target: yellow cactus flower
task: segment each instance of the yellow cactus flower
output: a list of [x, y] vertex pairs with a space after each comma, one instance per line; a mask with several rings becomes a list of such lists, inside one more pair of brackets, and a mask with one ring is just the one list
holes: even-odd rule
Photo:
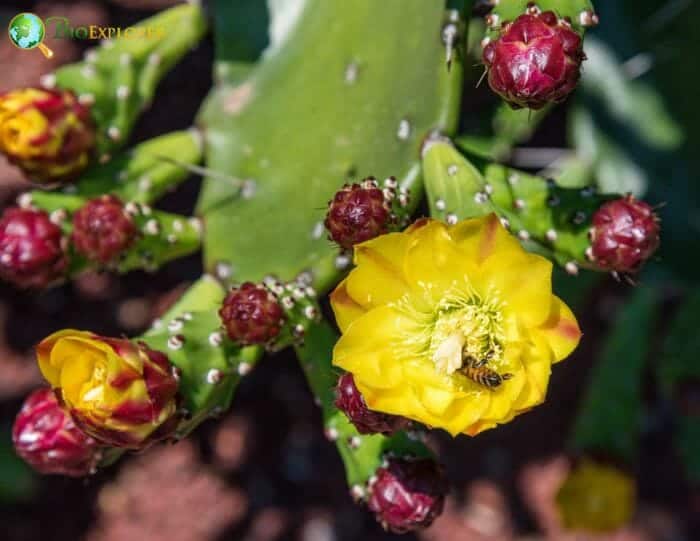
[[495, 214], [483, 218], [465, 220], [451, 227], [433, 219], [421, 219], [403, 233], [390, 233], [355, 246], [354, 259], [356, 267], [331, 295], [331, 302], [342, 336], [334, 348], [333, 363], [351, 373], [369, 408], [391, 414], [400, 415], [457, 434], [473, 435], [502, 423], [544, 401], [552, 365], [568, 356], [578, 344], [581, 334], [573, 313], [551, 290], [552, 264], [544, 258], [527, 252], [504, 228]]
[[31, 180], [39, 182], [59, 182], [73, 180], [89, 163], [91, 153], [95, 143], [94, 129], [89, 110], [79, 102], [71, 91], [27, 88], [13, 91], [0, 95], [0, 151], [4, 153], [12, 163], [21, 168]]
[[571, 472], [559, 490], [556, 499], [557, 507], [563, 524], [567, 529], [597, 532], [607, 532], [615, 530], [629, 523], [635, 509], [636, 489], [634, 479], [613, 466], [605, 465], [586, 458], [576, 467]]
[[103, 443], [117, 447], [139, 449], [156, 440], [169, 435], [175, 427], [176, 397], [178, 383], [168, 359], [163, 353], [149, 349], [144, 343], [135, 344], [128, 340], [102, 337], [89, 332], [70, 330], [62, 330], [47, 337], [37, 347], [37, 358], [41, 372], [53, 388], [59, 390], [59, 395], [78, 425], [88, 434]]

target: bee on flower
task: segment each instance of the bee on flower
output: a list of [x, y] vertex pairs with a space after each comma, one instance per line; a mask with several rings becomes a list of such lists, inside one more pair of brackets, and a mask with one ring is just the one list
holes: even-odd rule
[[465, 220], [452, 226], [430, 219], [421, 219], [402, 233], [390, 233], [355, 246], [354, 259], [356, 267], [331, 295], [331, 302], [342, 336], [334, 348], [333, 363], [350, 373], [370, 409], [407, 418], [457, 434], [473, 435], [508, 421], [544, 401], [552, 365], [566, 358], [576, 347], [582, 334], [571, 310], [551, 292], [552, 263], [540, 256], [527, 253], [494, 214], [481, 218]]

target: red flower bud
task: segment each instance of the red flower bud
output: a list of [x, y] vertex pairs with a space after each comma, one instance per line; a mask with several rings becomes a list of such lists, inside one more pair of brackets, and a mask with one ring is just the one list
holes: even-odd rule
[[388, 435], [405, 428], [409, 425], [410, 421], [406, 418], [374, 411], [368, 409], [363, 397], [356, 385], [352, 373], [345, 373], [339, 378], [336, 390], [337, 397], [335, 404], [348, 418], [360, 434], [371, 434], [380, 433]]
[[46, 212], [38, 210], [11, 208], [4, 211], [0, 224], [0, 277], [21, 287], [45, 287], [62, 275], [67, 265], [67, 261], [62, 246], [62, 233], [60, 228], [50, 220]]
[[125, 211], [122, 201], [114, 195], [105, 195], [89, 201], [73, 215], [73, 231], [71, 239], [76, 250], [89, 259], [104, 265], [115, 262], [121, 254], [131, 246], [137, 235], [137, 230], [132, 218]]
[[95, 467], [100, 454], [97, 442], [77, 428], [67, 411], [60, 405], [51, 389], [43, 388], [35, 391], [28, 396], [16, 418], [13, 429], [13, 441], [17, 454], [41, 474], [59, 474], [77, 477], [89, 474]]
[[638, 271], [642, 264], [651, 257], [658, 247], [660, 242], [659, 234], [660, 230], [659, 221], [651, 206], [630, 196], [605, 203], [593, 216], [591, 234], [591, 257], [597, 265], [604, 269], [625, 273], [632, 273]]
[[361, 184], [346, 185], [336, 193], [329, 206], [325, 221], [325, 227], [329, 232], [330, 238], [343, 248], [350, 249], [356, 244], [366, 241], [386, 232], [390, 219], [390, 208], [382, 190], [378, 188], [376, 182], [372, 179], [367, 179]]
[[13, 91], [0, 95], [0, 151], [6, 154], [10, 162], [20, 167], [31, 180], [42, 182], [61, 182], [73, 180], [88, 166], [95, 141], [95, 131], [89, 110], [79, 102], [71, 91], [28, 88]]
[[275, 296], [264, 287], [250, 282], [246, 282], [228, 293], [219, 312], [220, 317], [230, 339], [243, 345], [264, 344], [275, 338], [279, 333], [284, 320], [284, 314]]
[[488, 69], [488, 80], [491, 88], [514, 108], [528, 107], [532, 109], [539, 109], [549, 103], [556, 103], [564, 100], [575, 88], [580, 77], [580, 66], [585, 57], [582, 48], [582, 38], [565, 21], [560, 20], [552, 11], [537, 14], [523, 14], [514, 21], [504, 24], [499, 37], [485, 46], [483, 53], [483, 59]]
[[398, 533], [403, 533], [427, 527], [442, 513], [445, 496], [448, 490], [448, 484], [442, 469], [433, 459], [422, 459], [412, 460], [391, 458], [386, 467], [379, 468], [376, 473], [376, 479], [372, 479], [369, 486], [368, 506], [385, 529]]

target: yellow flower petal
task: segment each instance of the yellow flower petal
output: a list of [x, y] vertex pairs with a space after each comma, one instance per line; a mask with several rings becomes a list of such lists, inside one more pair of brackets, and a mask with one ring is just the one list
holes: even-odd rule
[[554, 362], [558, 362], [569, 356], [577, 346], [582, 335], [576, 319], [569, 307], [556, 296], [552, 296], [551, 300], [549, 317], [541, 326], [532, 330], [533, 333], [543, 336], [551, 348], [554, 354]]
[[330, 295], [330, 300], [337, 324], [341, 332], [345, 332], [349, 325], [357, 318], [366, 313], [366, 309], [364, 308], [353, 299], [349, 295], [347, 291], [347, 279], [344, 279]]
[[500, 253], [522, 253], [524, 250], [515, 237], [509, 234], [495, 214], [491, 214], [483, 218], [465, 220], [456, 224], [450, 228], [450, 234], [467, 258], [477, 264], [481, 264], [492, 255]]

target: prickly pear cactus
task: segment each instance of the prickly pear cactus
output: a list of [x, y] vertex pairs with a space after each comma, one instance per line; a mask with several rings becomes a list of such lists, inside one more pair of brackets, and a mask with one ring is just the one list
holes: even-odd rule
[[175, 7], [143, 21], [137, 27], [149, 32], [149, 39], [124, 39], [103, 41], [99, 47], [88, 51], [83, 61], [61, 67], [54, 73], [43, 77], [44, 84], [74, 90], [82, 104], [89, 105], [98, 128], [97, 137], [97, 151], [102, 161], [108, 161], [112, 152], [127, 141], [136, 118], [143, 109], [149, 106], [154, 97], [157, 85], [165, 74], [200, 40], [207, 28], [202, 9], [196, 2]]
[[[447, 25], [461, 29], [458, 12], [446, 12], [444, 3], [418, 0], [389, 0], [379, 3], [366, 0], [353, 0], [339, 4], [316, 0], [302, 0], [291, 3], [271, 3], [272, 43], [248, 78], [234, 85], [224, 83], [215, 89], [202, 110], [199, 122], [205, 133], [207, 167], [241, 180], [238, 186], [212, 179], [206, 180], [197, 210], [207, 216], [204, 246], [206, 269], [227, 268], [233, 280], [259, 280], [268, 272], [288, 280], [307, 268], [316, 270], [315, 282], [322, 289], [328, 288], [339, 271], [333, 267], [334, 248], [328, 241], [322, 225], [324, 209], [332, 194], [343, 184], [373, 175], [379, 178], [395, 175], [403, 186], [412, 189], [416, 201], [421, 192], [419, 150], [422, 139], [433, 129], [450, 133], [455, 129], [461, 74], [459, 62], [448, 71], [442, 34]], [[227, 29], [218, 27], [219, 54], [226, 54]]]

